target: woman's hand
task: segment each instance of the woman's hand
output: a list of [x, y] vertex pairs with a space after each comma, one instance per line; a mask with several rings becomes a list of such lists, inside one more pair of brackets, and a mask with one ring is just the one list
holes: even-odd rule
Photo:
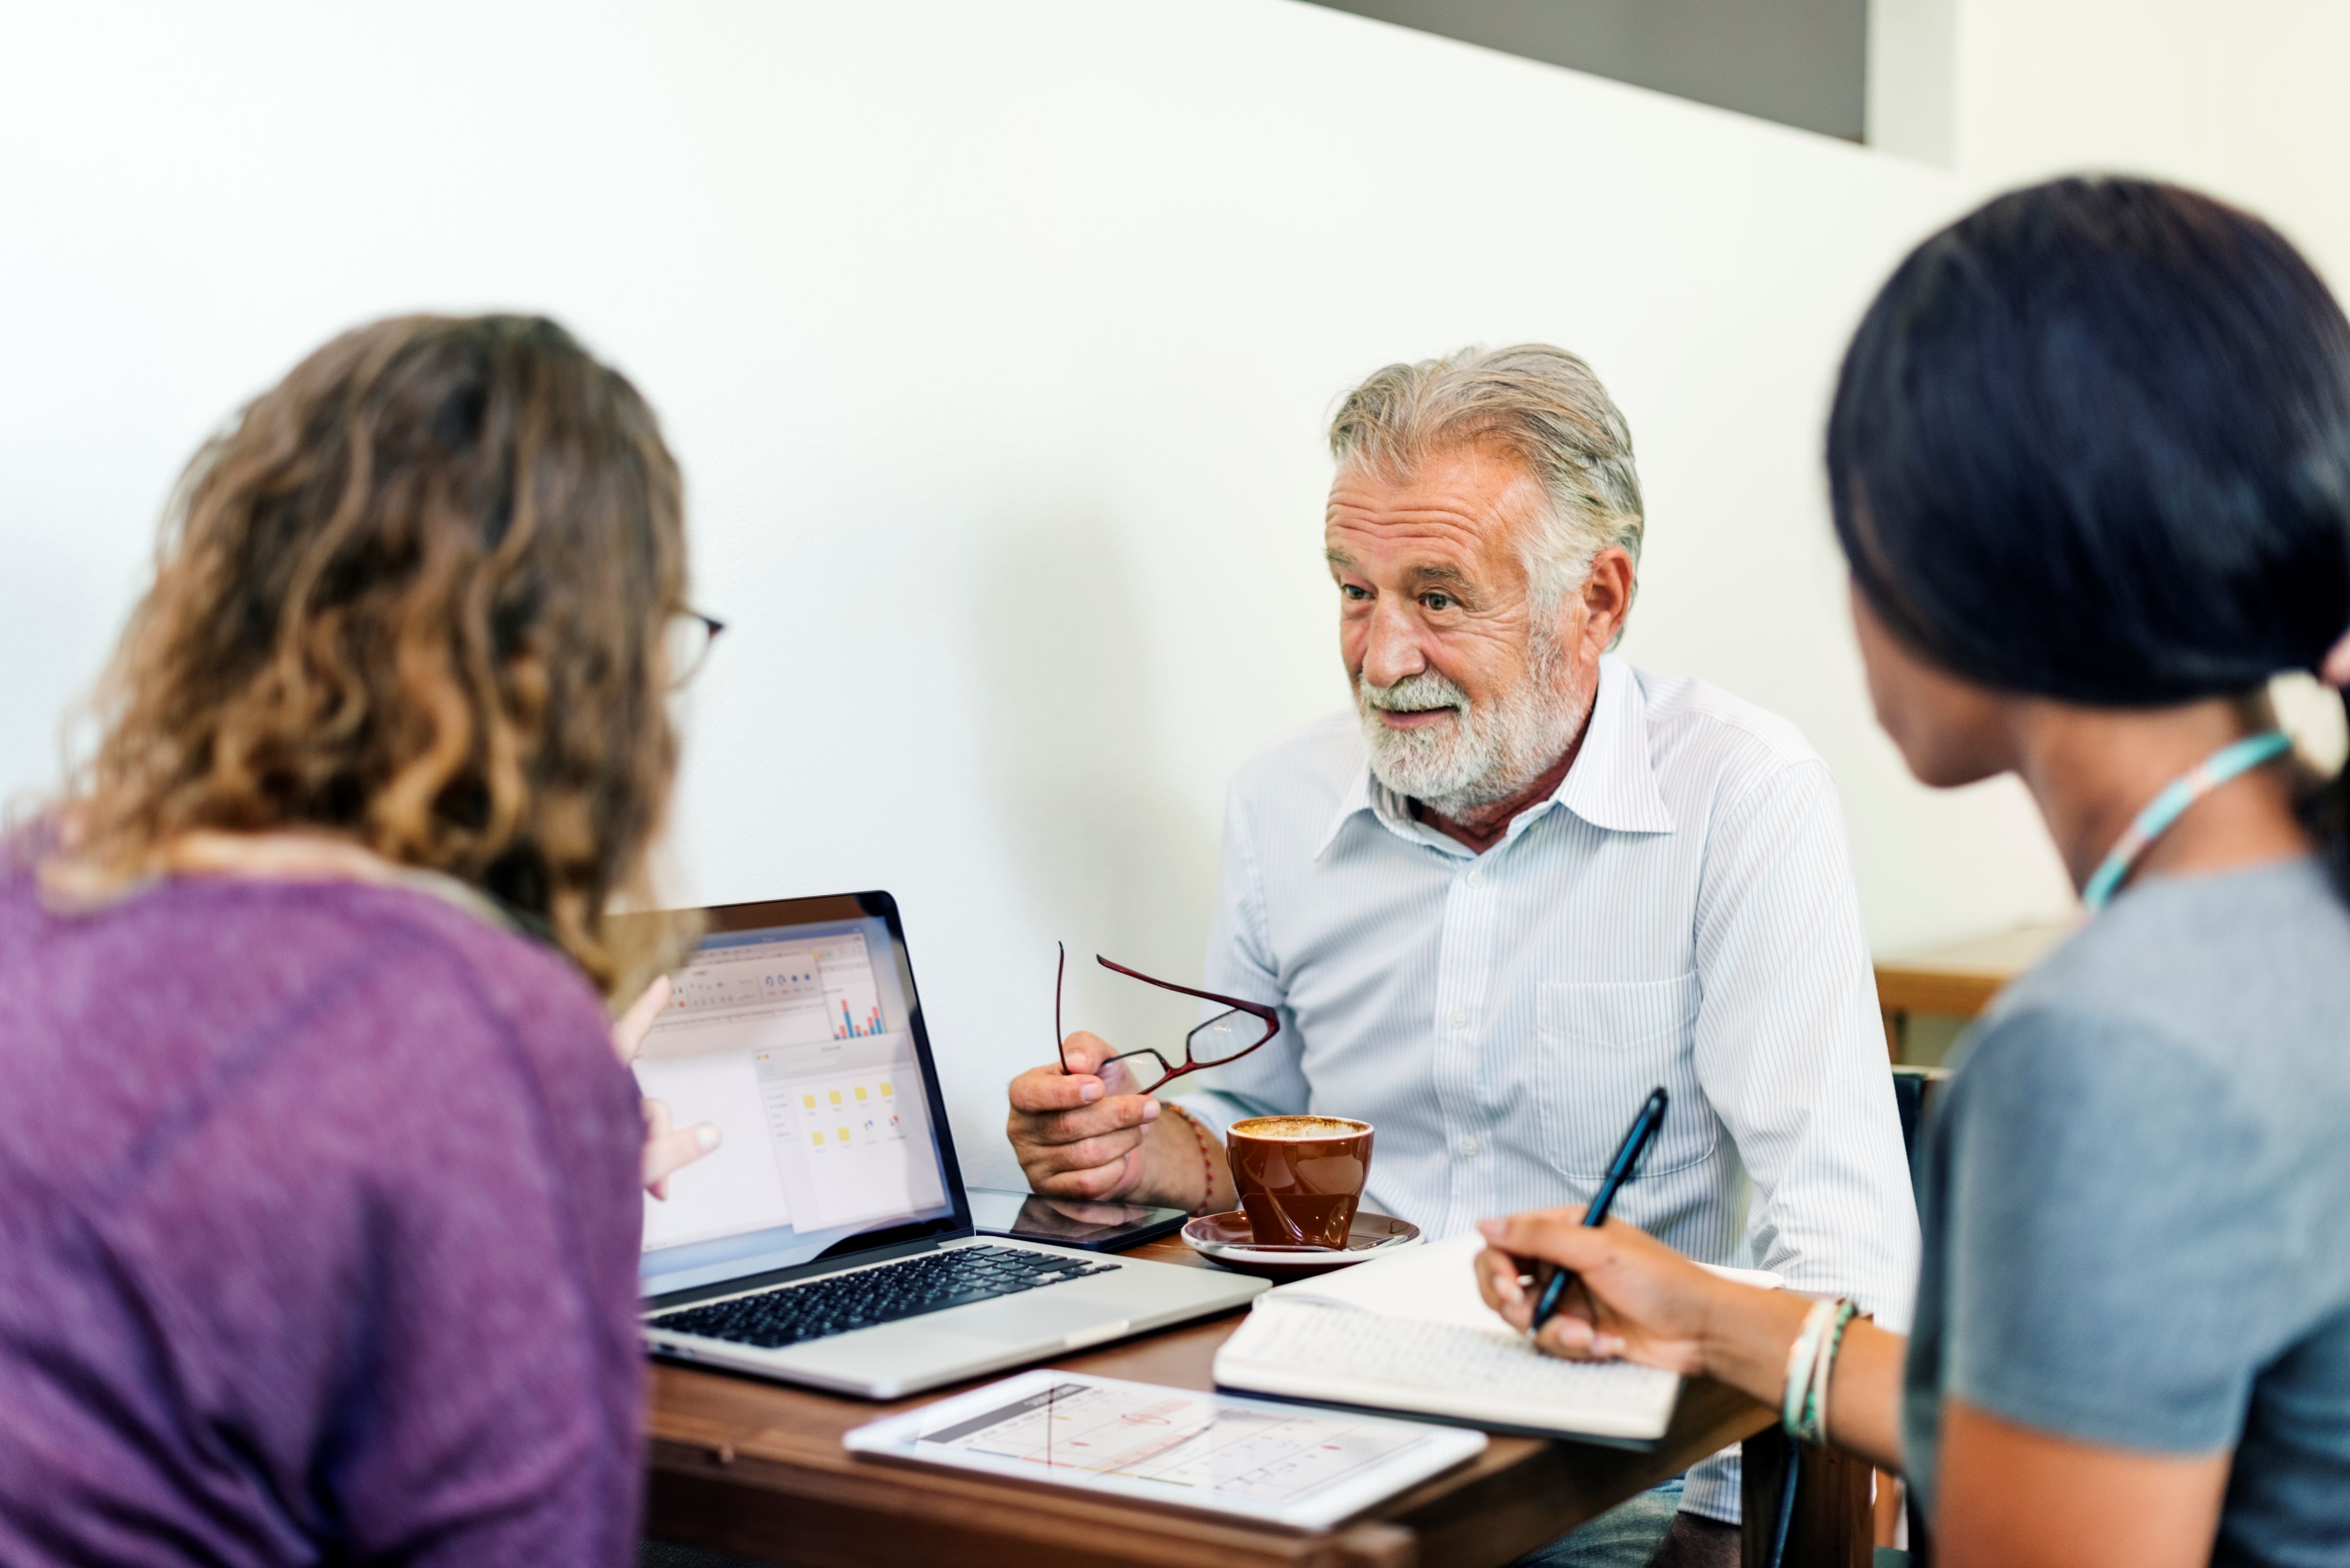
[[[646, 1190], [658, 1199], [667, 1200], [669, 1176], [718, 1147], [723, 1137], [720, 1127], [707, 1122], [689, 1128], [673, 1128], [671, 1108], [659, 1099], [642, 1101], [646, 1132], [642, 1156], [642, 1181]], [[630, 1064], [671, 992], [671, 980], [664, 976], [656, 979], [614, 1024], [611, 1039], [623, 1065]]]
[[[1521, 1330], [1531, 1323], [1534, 1290], [1520, 1280], [1520, 1260], [1544, 1260], [1570, 1269], [1577, 1277], [1536, 1339], [1539, 1348], [1571, 1360], [1627, 1359], [1688, 1375], [1708, 1375], [1774, 1408], [1783, 1401], [1789, 1353], [1814, 1300], [1791, 1291], [1761, 1289], [1714, 1275], [1636, 1228], [1614, 1219], [1595, 1230], [1582, 1227], [1580, 1208], [1563, 1208], [1481, 1222], [1491, 1248], [1475, 1260], [1480, 1285], [1486, 1303]], [[1900, 1469], [1899, 1393], [1904, 1339], [1856, 1319], [1844, 1336], [1831, 1387], [1830, 1428], [1836, 1445], [1891, 1471]]]
[[1689, 1375], [1708, 1371], [1705, 1344], [1721, 1291], [1727, 1284], [1643, 1231], [1615, 1219], [1596, 1228], [1583, 1227], [1581, 1208], [1563, 1208], [1482, 1221], [1480, 1228], [1491, 1246], [1475, 1260], [1480, 1286], [1486, 1303], [1521, 1331], [1531, 1325], [1535, 1291], [1521, 1280], [1521, 1263], [1545, 1260], [1575, 1274], [1555, 1312], [1535, 1338], [1539, 1349], [1572, 1360], [1627, 1359]]

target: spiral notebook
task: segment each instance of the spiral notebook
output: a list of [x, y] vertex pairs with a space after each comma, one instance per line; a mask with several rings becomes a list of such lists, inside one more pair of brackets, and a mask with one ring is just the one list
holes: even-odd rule
[[[1669, 1428], [1681, 1381], [1676, 1374], [1627, 1363], [1575, 1364], [1543, 1355], [1482, 1303], [1471, 1263], [1484, 1243], [1471, 1233], [1275, 1289], [1258, 1297], [1249, 1316], [1218, 1352], [1213, 1373], [1220, 1386], [1287, 1398], [1460, 1421], [1487, 1428], [1636, 1445], [1655, 1442]], [[1776, 1284], [1776, 1276], [1752, 1271], [1720, 1271], [1752, 1282]]]

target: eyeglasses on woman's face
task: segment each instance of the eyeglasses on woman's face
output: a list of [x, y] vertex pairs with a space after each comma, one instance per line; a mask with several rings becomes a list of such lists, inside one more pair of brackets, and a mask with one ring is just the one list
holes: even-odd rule
[[707, 661], [717, 637], [725, 629], [725, 622], [689, 607], [671, 614], [665, 628], [665, 657], [671, 690], [682, 689]]

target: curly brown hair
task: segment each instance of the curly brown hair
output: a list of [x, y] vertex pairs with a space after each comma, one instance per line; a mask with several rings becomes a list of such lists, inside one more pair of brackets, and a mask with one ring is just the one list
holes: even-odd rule
[[358, 327], [318, 348], [196, 453], [164, 517], [155, 576], [94, 699], [102, 740], [61, 801], [59, 849], [46, 869], [52, 887], [121, 890], [160, 872], [175, 837], [194, 831], [320, 833], [477, 887], [552, 940], [606, 992], [642, 971], [651, 954], [619, 951], [604, 916], [615, 894], [644, 898], [649, 848], [664, 815], [678, 749], [667, 706], [664, 629], [685, 601], [681, 480], [651, 410], [629, 381], [544, 317], [413, 316]]

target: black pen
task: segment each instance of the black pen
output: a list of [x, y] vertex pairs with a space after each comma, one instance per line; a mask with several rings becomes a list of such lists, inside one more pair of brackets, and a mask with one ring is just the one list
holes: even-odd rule
[[[1652, 1091], [1630, 1127], [1611, 1162], [1598, 1191], [1582, 1220], [1583, 1226], [1595, 1228], [1604, 1224], [1616, 1196], [1659, 1128], [1669, 1099], [1666, 1089], [1659, 1085]], [[1538, 1272], [1547, 1272], [1533, 1313], [1529, 1334], [1536, 1333], [1555, 1313], [1574, 1273], [1545, 1262], [1538, 1265]]]

